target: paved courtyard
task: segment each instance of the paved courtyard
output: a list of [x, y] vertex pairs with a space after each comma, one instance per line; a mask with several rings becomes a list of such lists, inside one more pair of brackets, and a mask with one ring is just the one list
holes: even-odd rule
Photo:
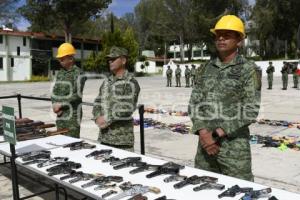
[[[283, 189], [294, 192], [300, 193], [300, 152], [289, 149], [285, 151], [281, 151], [275, 148], [262, 148], [260, 144], [252, 145], [253, 170], [255, 177], [255, 182], [274, 187]], [[193, 135], [183, 135], [166, 130], [147, 128], [145, 132], [146, 155], [173, 161], [193, 167], [193, 160], [195, 155], [197, 144], [197, 137]], [[290, 75], [288, 90], [281, 90], [282, 86], [280, 77], [275, 77], [274, 80], [273, 90], [267, 90], [266, 77], [263, 77], [262, 96], [262, 104], [259, 116], [260, 119], [284, 120], [296, 122], [300, 122], [300, 90], [292, 88], [292, 78]], [[143, 104], [148, 107], [186, 111], [189, 98], [191, 92], [191, 88], [167, 88], [165, 79], [160, 76], [148, 77], [138, 78], [141, 87], [141, 91], [139, 99], [139, 104]], [[1, 96], [11, 95], [19, 93], [23, 95], [41, 97], [49, 97], [51, 93], [51, 83], [46, 82], [42, 83], [20, 83], [0, 84], [1, 92]], [[55, 118], [51, 111], [51, 107], [49, 102], [37, 101], [22, 99], [22, 103], [23, 117], [27, 117], [48, 122], [54, 122]], [[255, 134], [264, 135], [300, 136], [300, 130], [296, 128], [290, 128], [279, 126], [259, 125], [258, 123], [251, 125], [251, 133]], [[98, 130], [91, 118], [92, 107], [84, 106], [84, 116], [81, 131], [81, 138], [96, 141]], [[8, 166], [0, 166], [0, 199], [11, 200], [11, 183], [9, 177], [10, 175]], [[101, 80], [88, 80], [84, 90], [84, 102], [93, 102], [98, 93]], [[149, 117], [167, 124], [180, 122], [192, 125], [188, 117], [164, 115], [160, 114], [150, 114], [146, 113], [144, 117]], [[24, 176], [21, 180], [21, 194], [29, 194], [41, 189]], [[135, 127], [135, 151], [140, 152], [139, 141], [139, 127]], [[7, 100], [0, 100], [0, 105], [10, 105], [16, 107], [17, 101], [13, 99]], [[52, 199], [44, 195], [33, 199]], [[138, 119], [138, 111], [133, 115]], [[184, 86], [184, 80], [182, 82]]]

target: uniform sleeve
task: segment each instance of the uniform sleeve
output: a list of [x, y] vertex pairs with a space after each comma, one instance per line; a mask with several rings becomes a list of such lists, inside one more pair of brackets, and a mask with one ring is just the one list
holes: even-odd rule
[[93, 111], [92, 110], [93, 115], [93, 119], [95, 120], [100, 116], [104, 116], [104, 107], [106, 106], [102, 105], [105, 103], [105, 90], [107, 90], [106, 85], [107, 85], [105, 81], [104, 81], [100, 87], [99, 90], [98, 96], [96, 98], [94, 102]]
[[256, 67], [252, 67], [250, 71], [246, 72], [244, 78], [241, 103], [241, 113], [240, 117], [236, 120], [230, 120], [226, 121], [226, 120], [220, 124], [220, 127], [224, 130], [228, 137], [234, 137], [238, 136], [239, 132], [239, 130], [248, 126], [255, 121], [259, 113], [261, 97], [261, 70]]
[[62, 102], [62, 99], [60, 97], [61, 92], [63, 89], [60, 83], [61, 80], [63, 80], [61, 71], [59, 71], [56, 76], [55, 78], [55, 82], [53, 87], [51, 96], [51, 100], [53, 104]]

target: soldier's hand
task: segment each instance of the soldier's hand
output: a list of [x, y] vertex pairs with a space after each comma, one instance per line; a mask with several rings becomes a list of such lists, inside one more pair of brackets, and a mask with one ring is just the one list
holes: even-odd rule
[[209, 145], [204, 148], [208, 155], [217, 155], [218, 154], [220, 150], [220, 146], [215, 143], [210, 145]]
[[203, 149], [210, 155], [215, 155], [219, 152], [219, 148], [220, 148], [216, 143], [212, 136], [212, 132], [206, 129], [201, 129], [199, 132], [199, 141]]
[[60, 104], [54, 104], [52, 108], [53, 108], [53, 112], [57, 114], [57, 113], [61, 111], [62, 105]]
[[63, 111], [61, 110], [56, 113], [59, 118], [63, 113]]
[[101, 128], [106, 128], [107, 126], [107, 122], [105, 121], [104, 116], [101, 116], [96, 119], [96, 124]]
[[218, 128], [214, 131], [217, 133], [218, 137], [222, 137], [226, 136], [226, 135], [225, 131], [221, 128]]

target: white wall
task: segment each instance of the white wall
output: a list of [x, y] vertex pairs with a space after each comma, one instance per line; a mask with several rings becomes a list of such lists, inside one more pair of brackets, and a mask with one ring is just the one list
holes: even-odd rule
[[[281, 70], [283, 66], [283, 63], [284, 61], [289, 62], [299, 62], [299, 60], [276, 60], [274, 61], [270, 60], [272, 63], [275, 69], [275, 71], [273, 75], [276, 76], [281, 76], [282, 74], [281, 75]], [[263, 76], [267, 76], [266, 70], [269, 65], [269, 61], [258, 61], [254, 63], [262, 69], [262, 74]], [[299, 63], [298, 66], [299, 68]]]
[[14, 81], [19, 80], [30, 80], [31, 76], [31, 58], [19, 58], [15, 57], [14, 60], [14, 67], [11, 67], [13, 73], [12, 77]]
[[[177, 64], [173, 63], [175, 62], [170, 61], [168, 64], [164, 65], [163, 66], [163, 77], [166, 77], [166, 72], [169, 65], [170, 67], [173, 71], [172, 77], [175, 77], [175, 71], [177, 67]], [[181, 71], [181, 76], [184, 77], [184, 74], [186, 67], [185, 68], [186, 65], [190, 68], [188, 69], [192, 69], [192, 64], [183, 64], [179, 64]], [[194, 64], [196, 67], [196, 69], [201, 65], [199, 64]]]
[[30, 39], [26, 38], [26, 46], [23, 46], [23, 36], [18, 36], [20, 37], [14, 36], [8, 36], [8, 51], [9, 55], [16, 56], [17, 56], [17, 47], [20, 47], [20, 56], [30, 56], [29, 40]]
[[[156, 63], [153, 61], [146, 61], [149, 62], [149, 66], [145, 66], [144, 62], [136, 62], [135, 67], [135, 71], [138, 72], [152, 73], [156, 73], [157, 72], [156, 69]], [[144, 64], [145, 68], [143, 69], [141, 69], [141, 65]]]
[[0, 54], [1, 57], [3, 57], [3, 69], [0, 69], [0, 81], [7, 81], [7, 73], [6, 75], [7, 71], [6, 66], [7, 66], [6, 57], [1, 56]]

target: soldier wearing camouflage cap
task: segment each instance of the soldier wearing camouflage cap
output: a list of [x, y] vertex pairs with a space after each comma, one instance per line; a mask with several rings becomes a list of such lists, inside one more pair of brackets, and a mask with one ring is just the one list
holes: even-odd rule
[[95, 122], [99, 127], [99, 136], [98, 141], [102, 144], [126, 150], [133, 151], [134, 144], [133, 123], [132, 115], [136, 108], [140, 87], [136, 79], [128, 72], [126, 68], [128, 53], [126, 49], [114, 46], [110, 49], [110, 53], [106, 57], [108, 61], [111, 74], [107, 79], [105, 79], [101, 86], [93, 108], [93, 114]]
[[238, 49], [242, 44], [245, 34], [244, 24], [239, 18], [233, 15], [227, 15], [222, 17], [211, 31], [214, 35], [218, 56], [212, 59], [204, 66], [197, 69], [195, 84], [190, 98], [189, 107], [189, 115], [193, 123], [192, 132], [197, 135], [199, 140], [197, 152], [195, 159], [195, 167], [251, 181], [253, 181], [253, 176], [251, 168], [251, 154], [249, 141], [250, 135], [248, 126], [255, 121], [259, 113], [261, 92], [261, 72], [256, 65], [238, 54]]

